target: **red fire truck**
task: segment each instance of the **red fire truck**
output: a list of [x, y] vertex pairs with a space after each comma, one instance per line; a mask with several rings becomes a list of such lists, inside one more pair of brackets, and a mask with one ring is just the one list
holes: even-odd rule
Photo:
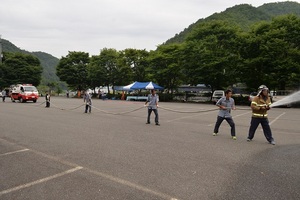
[[10, 96], [12, 101], [15, 102], [15, 100], [18, 100], [20, 102], [33, 101], [35, 104], [38, 98], [39, 98], [39, 94], [37, 88], [31, 84], [18, 84], [16, 85], [12, 85], [11, 88]]

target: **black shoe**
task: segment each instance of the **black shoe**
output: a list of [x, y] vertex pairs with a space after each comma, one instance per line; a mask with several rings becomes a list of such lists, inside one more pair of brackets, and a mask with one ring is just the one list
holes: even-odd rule
[[160, 124], [158, 123], [155, 124], [158, 126], [160, 126]]
[[150, 122], [146, 122], [146, 124], [150, 124]]

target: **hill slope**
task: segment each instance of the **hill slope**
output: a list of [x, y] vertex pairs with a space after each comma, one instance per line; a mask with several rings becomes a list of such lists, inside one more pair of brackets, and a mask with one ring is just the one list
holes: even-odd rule
[[56, 74], [56, 66], [58, 65], [59, 59], [49, 54], [42, 52], [29, 52], [25, 50], [23, 50], [15, 46], [14, 44], [7, 40], [3, 39], [2, 40], [1, 39], [2, 43], [3, 52], [17, 52], [29, 54], [36, 56], [40, 61], [43, 68], [42, 79], [42, 80], [41, 84], [46, 85], [49, 83], [54, 82], [59, 82], [59, 79]]
[[300, 4], [296, 2], [292, 2], [286, 1], [288, 2], [268, 3], [256, 8], [250, 5], [246, 4], [237, 5], [233, 7], [229, 8], [224, 11], [220, 13], [216, 13], [204, 19], [200, 19], [178, 34], [171, 38], [166, 41], [165, 44], [176, 43], [180, 43], [184, 41], [186, 37], [194, 28], [196, 26], [202, 23], [214, 20], [218, 20], [227, 21], [240, 27], [245, 31], [248, 31], [250, 28], [250, 26], [260, 21], [271, 21], [272, 18], [277, 16], [289, 14], [294, 14], [300, 17]]

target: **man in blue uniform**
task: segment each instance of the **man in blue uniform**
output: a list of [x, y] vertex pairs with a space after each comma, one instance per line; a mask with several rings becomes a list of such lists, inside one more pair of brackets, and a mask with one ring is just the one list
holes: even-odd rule
[[91, 95], [86, 91], [84, 97], [84, 102], [86, 103], [85, 108], [85, 112], [86, 114], [89, 109], [89, 113], [91, 113], [91, 109], [92, 103]]
[[231, 109], [236, 109], [235, 107], [235, 103], [233, 98], [231, 98], [232, 94], [232, 91], [230, 90], [226, 90], [225, 93], [225, 97], [222, 97], [217, 101], [216, 106], [218, 106], [220, 108], [215, 126], [213, 136], [217, 136], [219, 129], [220, 126], [224, 119], [225, 119], [230, 126], [231, 128], [231, 135], [233, 140], [236, 140], [235, 125], [231, 115]]
[[148, 95], [148, 98], [145, 104], [146, 106], [149, 101], [148, 108], [148, 112], [147, 123], [145, 124], [150, 124], [150, 118], [152, 111], [155, 113], [155, 124], [159, 126], [160, 125], [159, 123], [158, 110], [157, 112], [159, 98], [154, 89], [152, 89], [151, 92], [152, 93]]

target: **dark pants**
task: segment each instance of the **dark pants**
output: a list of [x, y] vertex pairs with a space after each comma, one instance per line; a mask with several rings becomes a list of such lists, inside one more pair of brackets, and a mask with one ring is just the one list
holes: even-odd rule
[[219, 128], [224, 119], [225, 119], [230, 126], [231, 128], [231, 136], [235, 136], [235, 124], [232, 118], [233, 117], [229, 117], [227, 118], [218, 116], [217, 119], [214, 130], [214, 133], [218, 133]]
[[2, 96], [2, 99], [4, 103], [5, 101], [5, 96]]
[[88, 109], [90, 114], [91, 112], [91, 105], [87, 104], [86, 104], [85, 109], [85, 113], [87, 113]]
[[159, 120], [158, 113], [157, 109], [155, 109], [149, 108], [148, 110], [148, 114], [147, 123], [150, 123], [150, 118], [152, 111], [155, 113], [155, 123], [158, 124], [159, 123], [158, 120]]
[[50, 107], [50, 102], [48, 101], [46, 101], [46, 107]]
[[268, 119], [266, 118], [258, 118], [252, 117], [250, 126], [249, 131], [248, 139], [251, 139], [251, 141], [254, 137], [255, 132], [259, 124], [261, 124], [262, 128], [263, 128], [263, 132], [268, 142], [270, 142], [274, 140], [272, 136], [272, 133], [270, 128]]

